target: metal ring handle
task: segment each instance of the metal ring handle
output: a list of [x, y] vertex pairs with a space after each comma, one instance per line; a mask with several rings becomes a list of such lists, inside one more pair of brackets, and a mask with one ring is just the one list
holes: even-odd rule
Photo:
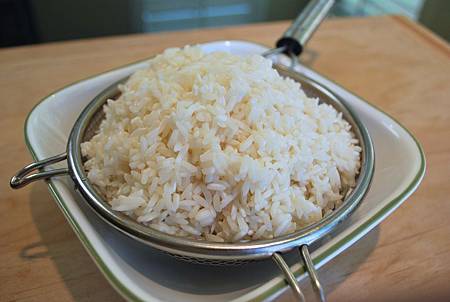
[[[302, 259], [305, 266], [307, 272], [310, 278], [313, 288], [321, 302], [326, 302], [326, 298], [325, 293], [321, 284], [319, 280], [307, 246], [308, 245], [303, 245], [299, 247], [300, 255]], [[297, 280], [295, 276], [287, 264], [284, 260], [280, 253], [273, 253], [272, 258], [278, 266], [283, 273], [286, 281], [293, 291], [294, 294], [298, 300], [304, 302], [305, 298], [298, 284]]]
[[334, 0], [310, 0], [307, 6], [302, 11], [283, 35], [282, 38], [277, 41], [276, 46], [278, 48], [284, 47], [284, 53], [287, 54], [293, 53], [297, 56], [302, 52], [304, 47], [312, 35], [326, 16], [334, 3]]
[[10, 183], [11, 188], [18, 189], [30, 183], [40, 179], [47, 179], [54, 176], [68, 174], [68, 169], [64, 168], [47, 171], [43, 171], [31, 174], [30, 173], [36, 170], [41, 169], [47, 166], [61, 161], [67, 159], [67, 153], [63, 153], [40, 161], [29, 164], [20, 170], [11, 178]]

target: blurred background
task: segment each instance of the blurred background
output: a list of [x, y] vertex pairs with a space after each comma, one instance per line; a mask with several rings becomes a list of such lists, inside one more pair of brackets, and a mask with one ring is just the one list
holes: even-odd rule
[[[6, 47], [65, 40], [136, 33], [181, 30], [210, 27], [217, 27], [280, 20], [293, 19], [306, 4], [308, 0], [194, 0], [188, 1], [176, 0], [0, 0], [0, 47]], [[421, 23], [448, 41], [450, 41], [450, 1], [446, 0], [337, 0], [330, 17], [346, 17], [394, 14], [406, 16]]]

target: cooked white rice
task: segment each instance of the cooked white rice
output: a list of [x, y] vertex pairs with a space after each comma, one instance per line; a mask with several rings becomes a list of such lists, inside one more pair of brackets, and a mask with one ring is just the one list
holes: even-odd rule
[[242, 57], [223, 52], [205, 53], [198, 47], [186, 47], [182, 49], [169, 49], [149, 62], [149, 67], [133, 74], [126, 84], [119, 87], [122, 93], [118, 100], [109, 100], [104, 107], [106, 115], [97, 134], [90, 141], [81, 144], [82, 154], [88, 158], [85, 164], [89, 179], [117, 211], [125, 212], [142, 224], [169, 234], [192, 237], [212, 241], [230, 241], [266, 239], [289, 233], [316, 221], [343, 199], [340, 193], [342, 187], [354, 186], [360, 163], [360, 147], [350, 130], [350, 126], [334, 108], [306, 96], [297, 82], [280, 76], [272, 67], [271, 61], [257, 55]]

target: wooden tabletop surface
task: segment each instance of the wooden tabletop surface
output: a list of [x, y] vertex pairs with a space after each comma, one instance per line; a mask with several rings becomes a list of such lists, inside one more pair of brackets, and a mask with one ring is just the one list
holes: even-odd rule
[[[302, 59], [306, 64], [371, 102], [393, 116], [411, 131], [423, 145], [427, 160], [427, 173], [419, 190], [378, 227], [319, 271], [330, 301], [450, 301], [450, 46], [419, 25], [400, 17], [376, 17], [357, 19], [333, 19], [324, 23], [312, 39]], [[31, 159], [23, 140], [23, 125], [26, 115], [40, 99], [56, 89], [83, 78], [157, 53], [168, 47], [222, 39], [241, 39], [272, 45], [287, 27], [288, 22], [279, 22], [226, 28], [96, 39], [5, 49], [0, 50], [0, 87], [1, 95], [0, 126], [0, 301], [120, 301], [120, 297], [108, 283], [91, 260], [46, 189], [45, 183], [39, 182], [17, 191], [11, 190], [8, 185], [9, 177]], [[280, 296], [279, 301], [290, 301], [290, 291]], [[312, 296], [306, 283], [307, 295]]]

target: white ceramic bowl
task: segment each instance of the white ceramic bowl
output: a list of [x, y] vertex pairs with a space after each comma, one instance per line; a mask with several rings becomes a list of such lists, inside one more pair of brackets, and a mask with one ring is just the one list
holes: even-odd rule
[[[127, 238], [99, 219], [74, 190], [72, 182], [66, 177], [52, 178], [48, 183], [54, 198], [81, 241], [96, 264], [116, 290], [129, 300], [156, 301], [234, 301], [269, 300], [280, 294], [286, 287], [284, 280], [271, 260], [252, 263], [239, 267], [220, 267], [202, 266], [182, 262], [144, 245]], [[409, 132], [386, 114], [336, 84], [304, 66], [297, 66], [298, 71], [322, 84], [346, 101], [368, 128], [374, 143], [376, 160], [374, 177], [370, 191], [357, 210], [331, 234], [312, 246], [312, 258], [317, 268], [322, 266], [372, 229], [404, 201], [418, 186], [425, 172], [425, 159], [420, 146]], [[63, 88], [42, 100], [31, 112], [26, 122], [25, 133], [28, 148], [36, 161], [65, 151], [68, 136], [77, 117], [86, 104], [97, 94], [112, 83], [144, 66], [146, 62], [138, 62], [98, 75]], [[257, 44], [239, 41], [220, 41], [201, 45], [205, 51], [223, 50], [242, 55], [265, 52], [266, 48]], [[291, 266], [299, 279], [304, 277], [303, 267], [298, 263]], [[298, 256], [293, 253], [287, 257], [292, 264], [298, 262]]]

